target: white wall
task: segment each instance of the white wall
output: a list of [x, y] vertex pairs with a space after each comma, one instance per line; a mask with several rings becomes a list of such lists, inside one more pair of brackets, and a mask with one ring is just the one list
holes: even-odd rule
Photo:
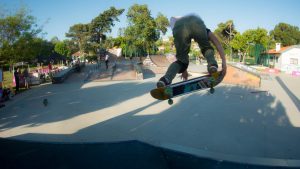
[[[279, 58], [278, 63], [276, 63], [275, 68], [277, 68], [288, 73], [291, 73], [293, 71], [300, 71], [300, 48], [295, 48], [288, 50], [285, 52], [283, 52]], [[289, 63], [291, 62], [291, 58], [299, 59], [298, 60], [298, 64], [296, 65]]]

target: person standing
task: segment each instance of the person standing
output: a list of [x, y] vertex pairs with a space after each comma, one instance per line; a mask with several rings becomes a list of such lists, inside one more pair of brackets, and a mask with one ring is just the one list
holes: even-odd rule
[[25, 88], [28, 89], [30, 88], [29, 83], [30, 85], [30, 80], [29, 73], [27, 68], [25, 68], [23, 72], [23, 75], [25, 84]]
[[109, 60], [109, 56], [110, 55], [106, 54], [105, 59], [106, 67], [106, 71], [108, 68]]
[[19, 91], [19, 87], [20, 79], [19, 68], [15, 69], [14, 73], [15, 83], [16, 87], [15, 85], [16, 91], [15, 89], [16, 93], [16, 95]]

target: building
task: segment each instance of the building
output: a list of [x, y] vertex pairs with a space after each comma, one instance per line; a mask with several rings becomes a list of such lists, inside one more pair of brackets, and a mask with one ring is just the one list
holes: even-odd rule
[[77, 52], [72, 54], [72, 59], [73, 61], [77, 61], [79, 59], [82, 63], [84, 61], [84, 57], [88, 55], [87, 54], [83, 52], [79, 51]]
[[300, 72], [300, 45], [289, 46], [285, 47], [281, 47], [280, 43], [276, 43], [276, 48], [274, 49], [272, 49], [261, 55], [259, 59], [259, 63], [265, 66], [271, 67], [287, 73]]

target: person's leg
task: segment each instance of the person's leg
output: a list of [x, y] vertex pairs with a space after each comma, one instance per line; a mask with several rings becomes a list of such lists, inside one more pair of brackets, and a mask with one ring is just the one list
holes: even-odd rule
[[19, 80], [18, 80], [14, 83], [16, 83], [16, 93], [20, 92], [19, 91]]
[[157, 84], [157, 87], [163, 87], [163, 86], [171, 84], [177, 73], [180, 73], [184, 72], [187, 68], [189, 63], [188, 52], [189, 54], [191, 44], [190, 31], [185, 25], [185, 22], [188, 22], [188, 20], [183, 19], [178, 21], [177, 21], [174, 27], [173, 32], [174, 42], [176, 50], [176, 57], [177, 61], [173, 62], [169, 67], [165, 75], [161, 78]]
[[24, 79], [24, 84], [26, 90], [28, 85], [27, 84], [26, 76]]
[[194, 39], [198, 44], [200, 48], [202, 53], [206, 59], [208, 64], [207, 66], [208, 68], [208, 72], [217, 71], [218, 64], [217, 63], [214, 56], [214, 50], [209, 41], [205, 24], [204, 23], [200, 18], [196, 17], [189, 23], [191, 24], [190, 27], [192, 30], [193, 34], [192, 36]]

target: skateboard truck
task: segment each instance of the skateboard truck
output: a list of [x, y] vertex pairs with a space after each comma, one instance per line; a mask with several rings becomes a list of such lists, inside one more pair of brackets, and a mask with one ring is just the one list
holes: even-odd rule
[[173, 93], [171, 88], [167, 87], [164, 92], [165, 92], [165, 94], [169, 97], [168, 102], [169, 105], [172, 105], [173, 103], [173, 98], [172, 100]]
[[211, 74], [210, 83], [210, 90], [209, 90], [212, 95], [215, 91], [214, 87], [217, 81], [218, 76], [219, 76], [218, 72], [214, 73]]
[[171, 99], [168, 99], [168, 104], [171, 105], [173, 104], [173, 99], [169, 98]]
[[210, 88], [210, 92], [212, 95], [215, 91], [214, 87], [212, 85]]

